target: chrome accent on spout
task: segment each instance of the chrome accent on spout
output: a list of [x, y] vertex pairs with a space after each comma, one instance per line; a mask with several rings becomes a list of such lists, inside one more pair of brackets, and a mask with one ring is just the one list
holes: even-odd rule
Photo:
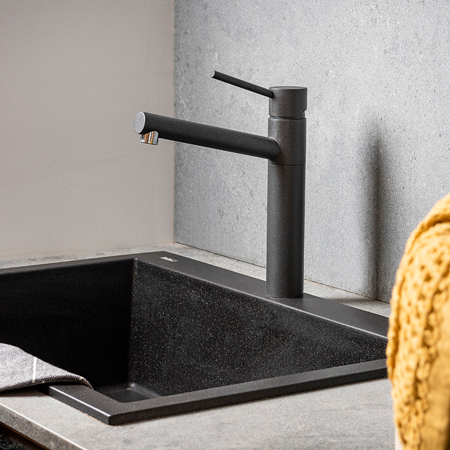
[[159, 139], [159, 133], [156, 131], [152, 131], [150, 132], [145, 134], [141, 134], [141, 141], [139, 142], [143, 143], [155, 145], [158, 145]]

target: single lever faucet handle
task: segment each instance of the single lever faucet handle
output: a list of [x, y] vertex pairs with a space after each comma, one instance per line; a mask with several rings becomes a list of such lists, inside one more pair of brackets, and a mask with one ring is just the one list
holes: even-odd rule
[[212, 78], [216, 79], [235, 86], [251, 91], [270, 98], [274, 98], [274, 92], [270, 90], [254, 84], [239, 79], [220, 72], [214, 71]]

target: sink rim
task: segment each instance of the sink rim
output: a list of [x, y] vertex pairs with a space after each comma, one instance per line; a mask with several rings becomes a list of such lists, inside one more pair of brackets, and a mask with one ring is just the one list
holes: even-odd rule
[[119, 425], [132, 422], [197, 411], [218, 407], [265, 399], [347, 384], [383, 378], [387, 377], [386, 359], [380, 359], [371, 361], [277, 377], [172, 395], [133, 402], [123, 403], [115, 400], [83, 385], [69, 384], [59, 384], [43, 386], [39, 389], [53, 397], [109, 425]]

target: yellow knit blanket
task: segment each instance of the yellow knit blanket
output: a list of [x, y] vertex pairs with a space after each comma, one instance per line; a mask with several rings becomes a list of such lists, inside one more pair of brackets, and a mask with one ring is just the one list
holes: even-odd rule
[[450, 226], [450, 194], [437, 203], [412, 234], [407, 242], [406, 249], [398, 270], [391, 302], [392, 310], [388, 335], [387, 357], [388, 374], [392, 384], [392, 393], [394, 405], [394, 418], [404, 449], [436, 450], [447, 449], [449, 444], [450, 406]]

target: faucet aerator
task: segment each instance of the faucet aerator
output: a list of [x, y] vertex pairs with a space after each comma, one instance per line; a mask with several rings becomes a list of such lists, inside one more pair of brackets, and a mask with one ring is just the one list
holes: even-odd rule
[[139, 142], [143, 143], [155, 145], [158, 145], [159, 141], [159, 133], [155, 131], [153, 131], [145, 134], [141, 134], [141, 141]]

